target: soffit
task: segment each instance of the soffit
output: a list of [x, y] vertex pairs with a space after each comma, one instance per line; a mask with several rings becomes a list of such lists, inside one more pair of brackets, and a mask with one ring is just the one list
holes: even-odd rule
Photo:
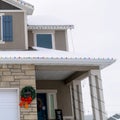
[[49, 71], [41, 71], [37, 70], [36, 73], [36, 79], [39, 80], [63, 80], [68, 77], [75, 72], [73, 71], [51, 71], [53, 70]]
[[74, 27], [74, 25], [73, 25], [68, 22], [66, 22], [59, 19], [61, 18], [58, 18], [50, 16], [42, 16], [38, 15], [36, 16], [27, 16], [27, 22], [29, 31], [30, 30], [42, 30], [40, 29], [44, 30], [42, 29], [48, 30], [52, 30], [50, 29], [54, 30], [58, 30], [73, 29]]

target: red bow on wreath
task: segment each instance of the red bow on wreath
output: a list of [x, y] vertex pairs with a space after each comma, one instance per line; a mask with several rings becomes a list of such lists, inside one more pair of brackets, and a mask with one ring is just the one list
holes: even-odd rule
[[19, 105], [21, 107], [23, 107], [27, 109], [29, 108], [29, 104], [31, 104], [31, 103], [35, 98], [36, 92], [35, 94], [35, 89], [31, 86], [28, 86], [24, 87], [21, 91], [21, 101]]
[[20, 107], [24, 106], [27, 110], [29, 107], [29, 103], [30, 105], [32, 101], [32, 97], [26, 97], [28, 98], [21, 97], [21, 101], [19, 105], [20, 105]]

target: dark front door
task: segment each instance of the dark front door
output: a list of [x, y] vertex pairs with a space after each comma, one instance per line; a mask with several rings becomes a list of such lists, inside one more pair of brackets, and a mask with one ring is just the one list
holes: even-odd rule
[[47, 97], [45, 93], [37, 93], [37, 106], [38, 116], [38, 120], [48, 120], [48, 115], [47, 112], [48, 114], [47, 109]]

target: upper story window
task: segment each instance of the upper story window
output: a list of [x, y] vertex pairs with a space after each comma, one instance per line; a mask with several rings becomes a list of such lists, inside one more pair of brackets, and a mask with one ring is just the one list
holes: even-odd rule
[[9, 42], [13, 41], [13, 25], [12, 22], [13, 24], [12, 16], [8, 15], [0, 14], [0, 42]]
[[40, 47], [52, 49], [56, 48], [55, 47], [54, 41], [54, 37], [53, 33], [36, 33], [35, 36], [35, 46]]

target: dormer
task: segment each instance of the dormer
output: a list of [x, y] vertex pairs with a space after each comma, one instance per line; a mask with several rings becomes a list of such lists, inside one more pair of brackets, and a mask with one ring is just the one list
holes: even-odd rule
[[47, 16], [28, 16], [28, 46], [30, 47], [34, 46], [37, 47], [41, 47], [46, 48], [59, 50], [68, 51], [68, 35], [67, 33], [68, 29], [73, 29], [74, 26], [63, 21], [62, 21], [59, 19], [55, 17]]
[[28, 49], [28, 47], [27, 40], [28, 42], [27, 35], [27, 23], [26, 16], [28, 15], [32, 15], [34, 8], [33, 6], [28, 3], [25, 2], [21, 0], [0, 0], [0, 50], [23, 50]]

